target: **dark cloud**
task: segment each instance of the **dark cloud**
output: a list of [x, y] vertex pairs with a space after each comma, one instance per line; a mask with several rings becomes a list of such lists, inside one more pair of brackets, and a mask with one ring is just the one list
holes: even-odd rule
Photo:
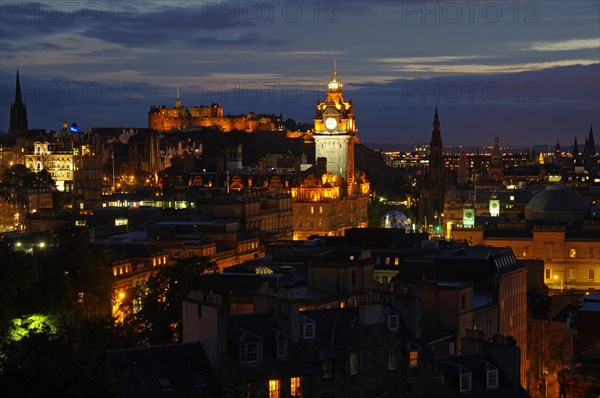
[[[414, 80], [404, 80], [376, 85], [347, 85], [344, 93], [345, 99], [353, 99], [361, 141], [368, 143], [421, 143], [429, 141], [434, 108], [439, 107], [444, 142], [450, 144], [477, 145], [489, 145], [495, 136], [501, 137], [503, 143], [520, 145], [537, 144], [553, 144], [558, 137], [563, 144], [570, 144], [577, 135], [581, 140], [591, 124], [597, 132], [600, 128], [600, 95], [597, 88], [600, 84], [599, 72], [600, 64], [586, 66], [575, 66], [501, 75], [476, 75]], [[39, 80], [22, 72], [22, 82], [32, 127], [57, 128], [64, 117], [75, 120], [81, 126], [118, 125], [146, 127], [147, 113], [151, 104], [174, 104], [174, 92], [173, 88], [142, 82], [74, 82], [67, 77], [63, 79]], [[241, 114], [251, 111], [259, 113], [280, 113], [300, 121], [312, 121], [316, 99], [324, 97], [324, 82], [317, 87], [298, 93], [285, 90], [285, 86], [279, 85], [272, 91], [260, 85], [236, 91], [232, 86], [226, 91], [202, 91], [202, 86], [182, 86], [184, 105], [188, 106], [220, 102], [226, 113]], [[7, 116], [14, 93], [14, 71], [3, 71], [0, 101], [0, 115]], [[450, 98], [452, 86], [465, 88], [469, 85], [475, 88], [472, 102], [464, 91], [460, 100]], [[483, 95], [481, 89], [486, 83], [490, 87], [500, 87], [503, 95], [496, 101], [491, 101], [492, 91]], [[413, 90], [423, 83], [429, 91], [422, 97]], [[8, 120], [2, 116], [0, 129], [7, 129]], [[528, 91], [526, 83], [535, 83], [537, 91]], [[57, 88], [61, 95], [60, 99], [55, 99]], [[520, 96], [515, 98], [517, 88]]]
[[2, 4], [2, 25], [0, 29], [2, 41], [20, 39], [39, 40], [43, 36], [72, 32], [85, 38], [94, 38], [118, 44], [141, 47], [151, 47], [159, 45], [178, 43], [199, 46], [208, 45], [255, 44], [262, 42], [269, 44], [281, 44], [289, 41], [281, 39], [263, 39], [257, 33], [261, 26], [270, 22], [270, 3], [251, 3], [257, 5], [256, 10], [247, 8], [245, 2], [194, 2], [182, 7], [163, 6], [154, 10], [149, 3], [137, 2], [113, 3], [101, 2], [72, 6], [70, 2], [34, 3], [12, 3]]

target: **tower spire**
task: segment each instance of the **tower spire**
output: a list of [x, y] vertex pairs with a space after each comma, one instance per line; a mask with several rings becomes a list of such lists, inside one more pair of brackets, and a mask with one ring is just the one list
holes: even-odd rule
[[430, 168], [443, 168], [443, 161], [442, 157], [443, 145], [441, 137], [440, 124], [437, 106], [436, 107], [433, 124], [433, 128], [432, 135], [430, 143]]
[[335, 78], [337, 74], [336, 69], [336, 57], [333, 57], [333, 75]]
[[22, 97], [21, 93], [20, 80], [19, 71], [17, 68], [16, 79], [16, 84], [15, 99], [14, 103], [17, 104], [23, 103], [22, 102]]
[[587, 153], [592, 156], [596, 154], [596, 150], [595, 143], [593, 135], [592, 125], [590, 125], [589, 134], [588, 138], [587, 139], [588, 146]]
[[28, 130], [27, 112], [26, 107], [22, 101], [22, 97], [20, 83], [20, 76], [17, 68], [16, 79], [15, 99], [13, 104], [11, 104], [10, 115], [9, 132], [20, 132]]
[[176, 106], [178, 109], [181, 105], [180, 96], [179, 86], [177, 86], [176, 96], [177, 94], [176, 101]]

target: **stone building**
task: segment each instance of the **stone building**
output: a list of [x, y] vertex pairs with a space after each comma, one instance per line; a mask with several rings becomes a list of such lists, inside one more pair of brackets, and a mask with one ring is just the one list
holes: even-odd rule
[[533, 196], [524, 209], [525, 222], [507, 223], [494, 227], [490, 225], [471, 228], [456, 228], [451, 232], [454, 239], [463, 240], [473, 245], [485, 245], [497, 247], [511, 247], [519, 259], [538, 258], [545, 260], [544, 282], [554, 291], [576, 290], [585, 292], [589, 289], [600, 289], [600, 226], [597, 221], [589, 218], [590, 207], [587, 202], [579, 193], [560, 184], [555, 184]]
[[221, 104], [213, 103], [209, 106], [194, 106], [189, 109], [182, 105], [178, 95], [176, 102], [175, 107], [168, 107], [164, 105], [151, 105], [148, 115], [148, 128], [161, 132], [199, 128], [216, 128], [224, 132], [229, 132], [235, 130], [248, 132], [263, 131], [272, 131], [276, 130], [275, 122], [269, 116], [263, 116], [250, 112], [244, 115], [233, 116], [225, 115]]
[[301, 180], [297, 187], [292, 188], [294, 219], [294, 240], [303, 240], [312, 235], [343, 235], [344, 231], [353, 227], [364, 227], [368, 225], [367, 212], [370, 190], [370, 184], [364, 173], [357, 176], [354, 166], [354, 146], [358, 141], [352, 101], [345, 102], [342, 93], [342, 85], [339, 80], [334, 66], [333, 76], [327, 86], [327, 95], [324, 102], [318, 101], [312, 137], [314, 141], [317, 164], [303, 172]]

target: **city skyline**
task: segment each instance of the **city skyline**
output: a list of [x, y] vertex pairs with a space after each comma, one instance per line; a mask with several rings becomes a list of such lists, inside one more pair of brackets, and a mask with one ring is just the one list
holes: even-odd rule
[[22, 88], [31, 128], [59, 129], [62, 120], [76, 121], [81, 128], [103, 126], [146, 127], [149, 105], [156, 104], [174, 105], [178, 88], [183, 106], [220, 103], [226, 113], [281, 113], [298, 121], [312, 122], [315, 101], [323, 99], [326, 84], [332, 74], [332, 58], [337, 58], [338, 76], [344, 85], [344, 95], [355, 103], [358, 133], [363, 143], [414, 144], [428, 141], [433, 108], [439, 107], [444, 143], [456, 145], [490, 145], [496, 135], [507, 145], [554, 144], [558, 138], [563, 146], [571, 146], [575, 137], [582, 143], [591, 125], [596, 132], [600, 124], [600, 71], [599, 4], [592, 2], [546, 3], [462, 2], [314, 2], [257, 3], [253, 2], [202, 3], [172, 2], [167, 6], [154, 2], [114, 4], [102, 1], [73, 5], [65, 3], [4, 3], [1, 12], [0, 131], [7, 131], [10, 105], [14, 98], [16, 69], [20, 71]]

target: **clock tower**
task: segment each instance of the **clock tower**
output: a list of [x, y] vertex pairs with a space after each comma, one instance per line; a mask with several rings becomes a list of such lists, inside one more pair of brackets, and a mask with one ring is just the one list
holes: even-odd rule
[[337, 177], [341, 177], [348, 186], [350, 192], [355, 181], [354, 170], [354, 145], [358, 140], [353, 110], [352, 101], [345, 102], [342, 95], [342, 83], [337, 79], [335, 60], [334, 58], [333, 76], [327, 85], [327, 96], [324, 102], [317, 101], [313, 138], [315, 142], [315, 152], [316, 158], [327, 158], [327, 172]]

